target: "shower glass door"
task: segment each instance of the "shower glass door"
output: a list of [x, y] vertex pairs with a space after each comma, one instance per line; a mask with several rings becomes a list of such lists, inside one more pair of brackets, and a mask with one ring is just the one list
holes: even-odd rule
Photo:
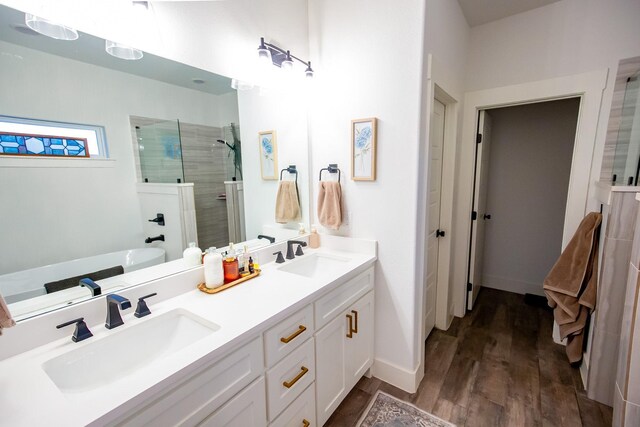
[[142, 177], [142, 182], [157, 183], [181, 183], [185, 181], [179, 120], [166, 121], [149, 119], [135, 126], [135, 131]]
[[614, 161], [613, 176], [613, 181], [614, 185], [629, 185], [633, 186], [638, 185], [638, 177], [640, 170], [640, 83], [639, 74], [637, 73], [628, 79], [626, 85], [622, 110], [622, 115], [618, 132]]

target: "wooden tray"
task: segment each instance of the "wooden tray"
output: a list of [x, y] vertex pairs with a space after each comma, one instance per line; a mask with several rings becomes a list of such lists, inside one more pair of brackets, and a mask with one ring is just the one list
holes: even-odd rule
[[206, 287], [205, 283], [199, 283], [197, 286], [198, 289], [203, 292], [209, 294], [215, 294], [225, 290], [256, 277], [260, 274], [261, 270], [257, 268], [253, 273], [246, 276], [240, 278], [232, 282], [227, 283], [216, 288], [210, 289]]

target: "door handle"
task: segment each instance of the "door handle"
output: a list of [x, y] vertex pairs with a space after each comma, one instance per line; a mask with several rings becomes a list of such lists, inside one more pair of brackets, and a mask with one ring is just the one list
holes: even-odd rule
[[353, 338], [353, 316], [349, 314], [346, 315], [346, 316], [348, 320], [348, 331], [346, 335], [347, 338]]
[[303, 325], [299, 325], [299, 329], [291, 335], [288, 337], [281, 337], [280, 340], [283, 343], [288, 343], [294, 339], [299, 335], [305, 331], [306, 331], [306, 327]]
[[489, 220], [491, 219], [491, 215], [489, 214], [484, 214], [483, 217], [485, 220]]
[[304, 419], [303, 418], [303, 423], [302, 421], [303, 427], [308, 427], [310, 426], [310, 422], [308, 420]]
[[436, 238], [440, 237], [444, 237], [445, 235], [445, 231], [443, 230], [438, 229], [437, 231], [436, 229]]

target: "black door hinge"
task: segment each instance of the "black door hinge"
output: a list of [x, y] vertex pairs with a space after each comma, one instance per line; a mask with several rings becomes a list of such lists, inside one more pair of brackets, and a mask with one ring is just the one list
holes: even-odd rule
[[477, 144], [480, 144], [482, 141], [482, 134], [477, 134], [476, 141]]
[[438, 229], [437, 231], [436, 229], [436, 238], [440, 237], [444, 237], [445, 235], [445, 231], [443, 230]]
[[471, 220], [474, 221], [472, 220], [477, 220], [477, 213], [476, 211], [472, 211], [471, 216]]
[[470, 291], [468, 292], [472, 291], [473, 287], [472, 283], [467, 283], [467, 291]]

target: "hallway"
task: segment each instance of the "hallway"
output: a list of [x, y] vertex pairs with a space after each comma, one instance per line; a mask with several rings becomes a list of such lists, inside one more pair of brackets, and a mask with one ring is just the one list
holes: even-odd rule
[[325, 425], [330, 426], [355, 426], [371, 398], [378, 389], [397, 397], [461, 427], [492, 426], [592, 426], [611, 426], [612, 409], [587, 398], [577, 368], [571, 368], [567, 362], [563, 347], [554, 343], [551, 337], [552, 311], [524, 304], [524, 295], [483, 288], [478, 296], [476, 308], [463, 319], [456, 318], [447, 332], [434, 330], [426, 342], [426, 374], [416, 393], [409, 394], [377, 379], [363, 377]]

